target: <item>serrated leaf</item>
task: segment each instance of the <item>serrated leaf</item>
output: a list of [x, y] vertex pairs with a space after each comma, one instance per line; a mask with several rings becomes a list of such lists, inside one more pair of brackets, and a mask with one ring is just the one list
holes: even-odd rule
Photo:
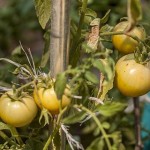
[[100, 23], [103, 24], [105, 24], [108, 20], [110, 15], [110, 11], [112, 10], [109, 9], [104, 16], [104, 17], [100, 19]]
[[89, 81], [95, 84], [98, 84], [99, 82], [99, 81], [96, 75], [93, 73], [89, 71], [86, 71], [85, 74], [85, 78]]
[[50, 18], [51, 13], [50, 15], [51, 9], [51, 0], [35, 0], [35, 7], [37, 16], [40, 24], [43, 29], [45, 29], [46, 25]]
[[50, 57], [50, 47], [49, 49], [50, 43], [50, 31], [47, 31], [44, 35], [44, 40], [45, 42], [42, 56], [40, 67], [43, 68], [45, 67]]
[[85, 112], [79, 112], [75, 113], [69, 116], [64, 118], [62, 121], [64, 124], [72, 124], [81, 122], [87, 115]]
[[108, 101], [103, 105], [98, 105], [95, 110], [96, 111], [97, 111], [102, 115], [106, 117], [110, 117], [118, 113], [119, 112], [124, 110], [127, 105], [128, 104], [123, 102], [117, 101], [111, 101], [113, 102]]
[[56, 93], [59, 100], [61, 100], [64, 93], [64, 91], [66, 87], [67, 79], [65, 73], [60, 73], [62, 74], [58, 74], [54, 85], [54, 89]]
[[99, 138], [97, 138], [93, 141], [92, 142], [90, 145], [91, 146], [88, 146], [86, 150], [103, 150], [105, 145], [104, 139], [97, 137]]
[[137, 23], [136, 22], [142, 19], [142, 11], [141, 4], [140, 0], [128, 0], [128, 12], [127, 10], [128, 14], [128, 19], [132, 27], [133, 26]]

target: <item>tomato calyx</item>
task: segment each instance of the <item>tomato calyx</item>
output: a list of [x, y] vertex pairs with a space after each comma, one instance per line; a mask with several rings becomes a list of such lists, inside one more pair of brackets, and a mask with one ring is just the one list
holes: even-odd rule
[[47, 123], [48, 125], [50, 121], [49, 118], [49, 117], [52, 118], [52, 116], [50, 112], [45, 108], [42, 108], [39, 119], [39, 122], [41, 125], [44, 118], [44, 127]]
[[41, 88], [48, 89], [54, 87], [54, 85], [55, 79], [52, 78], [48, 75], [44, 75], [46, 76], [43, 76], [37, 79], [36, 85], [37, 89]]

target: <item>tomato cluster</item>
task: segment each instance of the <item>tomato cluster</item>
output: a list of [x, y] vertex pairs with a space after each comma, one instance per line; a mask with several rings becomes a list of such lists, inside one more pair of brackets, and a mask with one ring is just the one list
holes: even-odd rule
[[[133, 29], [126, 34], [113, 35], [112, 37], [112, 41], [114, 46], [117, 50], [123, 54], [127, 54], [118, 60], [118, 61], [115, 68], [116, 72], [115, 79], [115, 83], [120, 92], [126, 96], [135, 97], [143, 95], [150, 91], [150, 62], [137, 62], [135, 61], [133, 52], [135, 52], [136, 48], [137, 47], [139, 43], [134, 39], [132, 37], [135, 37], [142, 41], [145, 39], [145, 32], [143, 28], [141, 27], [134, 27]], [[114, 31], [117, 32], [126, 30], [128, 26], [128, 22], [126, 21], [122, 22], [121, 22], [115, 26]], [[131, 36], [128, 35], [133, 35]], [[131, 53], [133, 54], [128, 54]]]
[[[13, 92], [13, 90], [7, 92], [2, 95], [0, 99], [0, 116], [2, 120], [6, 123], [11, 125], [15, 127], [22, 127], [27, 125], [30, 124], [35, 117], [37, 113], [37, 106], [42, 109], [44, 108], [48, 110], [52, 115], [55, 115], [59, 113], [60, 107], [64, 108], [66, 106], [70, 104], [70, 98], [66, 95], [65, 94], [62, 96], [62, 100], [60, 100], [58, 99], [53, 86], [47, 87], [42, 87], [37, 85], [37, 87], [35, 87], [33, 93], [33, 97], [30, 96], [30, 95], [23, 92], [18, 98], [16, 95], [17, 94]], [[65, 93], [69, 93], [67, 87], [65, 90]]]

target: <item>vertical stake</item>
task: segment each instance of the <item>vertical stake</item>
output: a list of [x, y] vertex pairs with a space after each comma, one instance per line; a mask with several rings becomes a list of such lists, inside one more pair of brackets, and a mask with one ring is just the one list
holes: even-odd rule
[[69, 56], [68, 58], [69, 52], [69, 34], [70, 30], [69, 25], [69, 14], [70, 0], [52, 0], [52, 4], [51, 21], [51, 27], [50, 46], [50, 68], [52, 77], [56, 77], [57, 74], [65, 70], [68, 64], [68, 62]]
[[[59, 72], [60, 73], [63, 72], [67, 67], [69, 59], [69, 44], [70, 26], [70, 21], [69, 16], [70, 12], [70, 0], [52, 0], [51, 15], [51, 26], [50, 45], [50, 68], [51, 76], [55, 78]], [[65, 136], [62, 130], [61, 132], [61, 150], [65, 150]]]

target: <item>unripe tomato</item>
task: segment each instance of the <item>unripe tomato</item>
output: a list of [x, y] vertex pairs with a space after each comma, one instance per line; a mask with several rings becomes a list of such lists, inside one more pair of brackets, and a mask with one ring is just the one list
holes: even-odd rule
[[33, 120], [37, 113], [37, 107], [32, 97], [28, 95], [22, 96], [21, 100], [14, 100], [10, 98], [7, 94], [10, 94], [8, 95], [13, 96], [13, 92], [11, 91], [9, 91], [1, 96], [0, 101], [0, 116], [2, 120], [6, 123], [11, 125], [15, 127], [22, 127], [29, 124]]
[[138, 63], [133, 59], [126, 59], [130, 56], [128, 55], [126, 55], [119, 59], [119, 60], [116, 65], [115, 70], [116, 70], [115, 81], [116, 85], [120, 91], [120, 92], [126, 96], [135, 97], [140, 96], [146, 94], [149, 90], [150, 92], [150, 62], [143, 65]]
[[[126, 35], [122, 34], [120, 35], [113, 35], [112, 37], [112, 41], [115, 48], [120, 52], [126, 54], [133, 53], [136, 49], [137, 45], [138, 47], [138, 42], [132, 38]], [[144, 40], [145, 38], [145, 32], [143, 28], [141, 27], [135, 27], [130, 31], [127, 33], [130, 35], [135, 36], [139, 38], [140, 40]], [[114, 28], [114, 32], [124, 31], [127, 27], [128, 26], [128, 22], [126, 21], [125, 21], [118, 23]]]
[[[45, 108], [52, 114], [54, 115], [59, 113], [60, 101], [61, 103], [60, 99], [59, 101], [53, 87], [50, 88], [39, 88], [34, 90], [33, 96], [35, 101], [40, 108], [44, 107]], [[62, 108], [63, 108], [68, 105], [70, 104], [70, 98], [69, 98], [65, 95], [63, 95], [62, 100]]]

